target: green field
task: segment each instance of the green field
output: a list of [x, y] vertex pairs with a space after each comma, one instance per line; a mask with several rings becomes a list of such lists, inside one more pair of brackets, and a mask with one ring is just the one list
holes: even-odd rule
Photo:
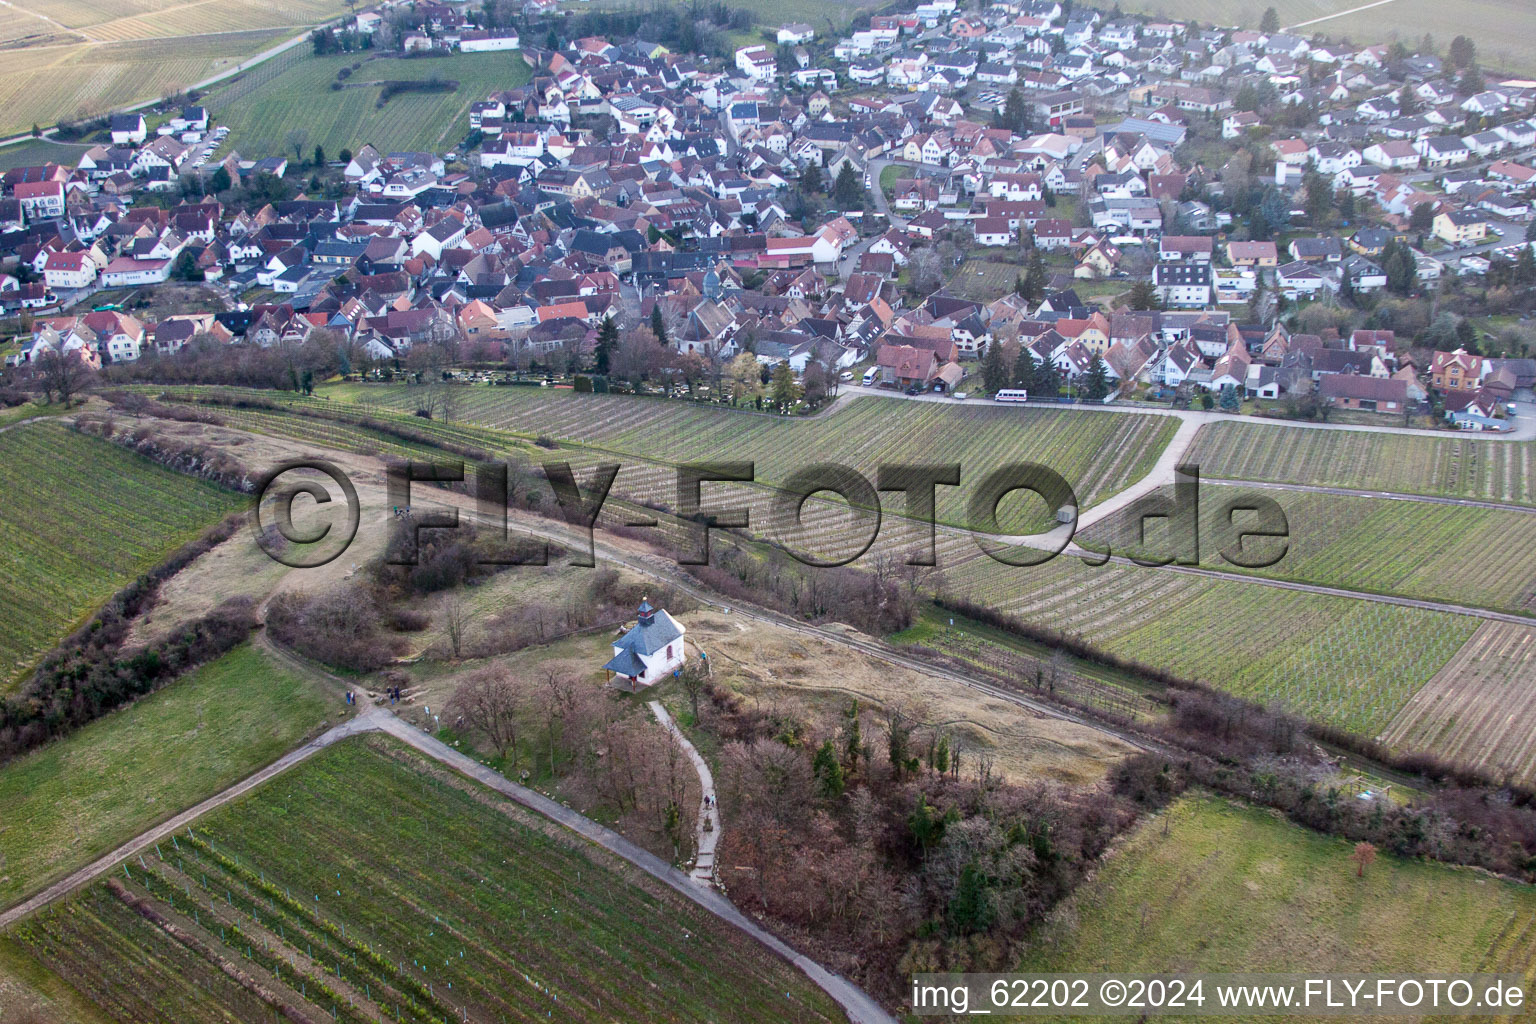
[[[1529, 612], [1536, 597], [1536, 514], [1510, 510], [1464, 507], [1429, 502], [1332, 495], [1301, 491], [1251, 490], [1236, 486], [1207, 485], [1201, 488], [1201, 564], [1209, 567], [1369, 592], [1400, 595], [1521, 613]], [[1286, 552], [1272, 567], [1250, 570], [1231, 565], [1221, 555], [1224, 507], [1245, 494], [1275, 500], [1287, 516], [1289, 536]], [[1138, 549], [1135, 515], [1129, 510], [1086, 531], [1083, 539], [1099, 549], [1106, 542], [1118, 553], [1167, 557], [1162, 534], [1149, 525], [1149, 549]], [[1263, 549], [1250, 540], [1256, 554], [1279, 551], [1278, 542], [1263, 540]]]
[[[755, 463], [757, 481], [780, 485], [795, 471], [824, 461], [846, 464], [873, 479], [876, 468], [886, 463], [959, 462], [962, 486], [939, 489], [939, 517], [946, 523], [969, 525], [965, 504], [978, 481], [992, 470], [1014, 462], [1036, 462], [1056, 470], [1073, 486], [1082, 505], [1091, 505], [1145, 475], [1177, 428], [1173, 418], [1062, 410], [1005, 408], [982, 402], [950, 405], [859, 397], [827, 415], [809, 419], [750, 414], [674, 401], [520, 388], [464, 388], [455, 415], [466, 422], [531, 437], [542, 435], [573, 441], [593, 450], [659, 461], [748, 460]], [[414, 409], [415, 394], [405, 386], [350, 385], [325, 389], [324, 394], [406, 412]], [[652, 498], [675, 502], [675, 476], [661, 473]]]
[[1184, 461], [1198, 465], [1203, 477], [1322, 485], [1426, 495], [1460, 497], [1536, 506], [1536, 443], [1484, 440], [1452, 434], [1442, 437], [1224, 422], [1202, 427]]
[[[1135, 0], [1122, 6], [1127, 13], [1144, 13], [1160, 19], [1192, 20], [1207, 24], [1257, 28], [1266, 8], [1275, 7], [1283, 27], [1309, 39], [1318, 32], [1334, 40], [1348, 39], [1357, 46], [1401, 40], [1413, 50], [1426, 33], [1431, 34], [1441, 55], [1453, 36], [1467, 34], [1477, 43], [1480, 64], [1523, 74], [1536, 69], [1536, 54], [1527, 43], [1536, 31], [1536, 11], [1523, 0], [1474, 0], [1449, 5], [1438, 0], [1401, 0], [1338, 17], [1329, 17], [1367, 5], [1357, 0]], [[1312, 24], [1300, 24], [1327, 17]]]
[[250, 648], [241, 648], [199, 669], [161, 691], [93, 723], [62, 740], [0, 767], [0, 906], [8, 906], [105, 853], [160, 821], [227, 787], [290, 750], [325, 719], [325, 700], [310, 684], [268, 662]]
[[246, 505], [247, 498], [161, 467], [114, 444], [51, 423], [29, 424], [0, 434], [0, 457], [6, 469], [0, 481], [0, 530], [13, 554], [0, 569], [0, 683], [12, 683], [87, 615], [122, 586], [225, 515]]
[[1013, 264], [989, 261], [984, 259], [968, 259], [956, 272], [947, 285], [949, 291], [964, 298], [980, 301], [991, 301], [999, 296], [1012, 292], [1023, 268]]
[[1078, 636], [1123, 657], [1368, 735], [1375, 735], [1472, 635], [1481, 621], [1468, 616], [1396, 606], [1360, 599], [1303, 593], [1238, 581], [1215, 580], [1162, 570], [1115, 566], [1091, 568], [1064, 556], [1040, 567], [1014, 568], [981, 557], [946, 572], [946, 587], [953, 593], [1033, 623]]
[[[253, 993], [258, 986], [311, 1019], [417, 1021], [831, 1021], [843, 1016], [799, 971], [660, 883], [502, 799], [429, 766], [393, 742], [377, 738], [340, 743], [232, 805], [70, 899], [19, 924], [8, 937], [117, 1020], [269, 1021], [273, 1008]], [[113, 883], [152, 907], [178, 936], [126, 906]], [[234, 982], [220, 963], [235, 964], [248, 983]]]
[[1182, 973], [1264, 971], [1418, 975], [1478, 971], [1531, 975], [1536, 952], [1536, 891], [1475, 873], [1422, 862], [1405, 862], [1384, 854], [1358, 878], [1348, 842], [1301, 829], [1268, 812], [1209, 797], [1189, 797], [1173, 805], [1168, 836], [1160, 819], [1147, 822], [1039, 935], [1019, 967], [1025, 971]]
[[[319, 144], [333, 157], [343, 148], [356, 150], [368, 142], [380, 151], [418, 150], [441, 153], [454, 148], [469, 131], [468, 108], [493, 93], [526, 84], [532, 73], [519, 51], [459, 54], [442, 57], [364, 59], [364, 55], [306, 56], [289, 60], [279, 73], [256, 74], [210, 93], [205, 100], [215, 120], [231, 129], [224, 151], [237, 150], [246, 158], [292, 152], [287, 140], [290, 131], [304, 131], [304, 159]], [[426, 80], [435, 78], [460, 82], [457, 91], [441, 93], [404, 93], [379, 108], [380, 87], [368, 83], [392, 80]], [[363, 61], [339, 91], [330, 90], [338, 70]]]

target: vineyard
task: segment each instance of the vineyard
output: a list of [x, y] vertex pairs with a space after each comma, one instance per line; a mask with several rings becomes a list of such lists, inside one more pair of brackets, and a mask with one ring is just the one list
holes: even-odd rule
[[13, 684], [48, 649], [121, 586], [228, 513], [244, 506], [241, 496], [155, 465], [108, 442], [78, 434], [50, 422], [11, 429], [0, 437], [0, 459], [6, 467], [0, 482], [0, 526], [14, 555], [0, 569], [0, 680]]
[[[455, 54], [436, 58], [362, 58], [356, 55], [305, 57], [285, 63], [279, 74], [256, 74], [211, 92], [205, 99], [215, 120], [231, 130], [224, 150], [236, 149], [243, 155], [270, 155], [284, 151], [289, 131], [304, 130], [307, 146], [322, 145], [330, 155], [370, 143], [381, 151], [417, 150], [441, 153], [452, 148], [469, 132], [468, 108], [496, 91], [514, 88], [528, 81], [531, 70], [519, 52]], [[432, 78], [458, 81], [456, 91], [402, 94], [379, 110], [380, 88], [371, 82], [426, 80]], [[345, 88], [334, 92], [330, 88], [339, 70], [362, 61]]]
[[[829, 461], [848, 465], [872, 479], [877, 467], [886, 463], [955, 462], [962, 466], [962, 486], [938, 489], [940, 520], [964, 527], [970, 518], [964, 505], [972, 486], [990, 470], [1015, 462], [1037, 462], [1058, 472], [1076, 489], [1081, 505], [1092, 505], [1146, 474], [1178, 426], [1172, 418], [1060, 410], [1000, 408], [988, 404], [946, 405], [862, 397], [816, 419], [799, 419], [710, 408], [674, 401], [513, 388], [464, 388], [455, 414], [464, 421], [528, 436], [547, 435], [606, 452], [674, 463], [711, 460], [747, 460], [756, 464], [756, 480], [778, 485], [799, 469]], [[331, 391], [335, 396], [368, 401], [400, 410], [414, 409], [415, 397], [409, 387], [353, 387]]]
[[1476, 439], [1454, 435], [1442, 437], [1224, 422], [1202, 427], [1184, 461], [1200, 465], [1203, 477], [1239, 480], [1271, 481], [1468, 498], [1536, 506], [1536, 443]]
[[241, 648], [178, 679], [174, 684], [41, 749], [3, 765], [0, 778], [0, 906], [8, 906], [120, 845], [156, 822], [219, 791], [287, 752], [325, 721], [326, 704], [314, 684], [268, 662], [250, 648]]
[[[1117, 971], [1152, 973], [1246, 971], [1261, 963], [1269, 971], [1418, 975], [1482, 971], [1531, 977], [1536, 954], [1532, 941], [1536, 897], [1531, 888], [1432, 863], [1400, 860], [1384, 853], [1361, 878], [1349, 860], [1353, 844], [1296, 826], [1267, 811], [1218, 798], [1184, 798], [1140, 828], [1040, 934], [1018, 969], [1026, 972]], [[1275, 1020], [1224, 1014], [1223, 1020]]]
[[119, 1020], [269, 1021], [278, 1002], [296, 1008], [303, 1019], [347, 1021], [841, 1021], [841, 1013], [794, 968], [663, 885], [501, 799], [431, 768], [388, 740], [348, 740], [134, 859], [94, 886], [16, 926], [8, 938]]
[[943, 586], [952, 594], [1084, 640], [1126, 658], [1368, 735], [1376, 735], [1472, 634], [1479, 623], [1471, 617], [1180, 574], [1165, 570], [1122, 567], [1089, 568], [1075, 558], [1059, 558], [1044, 566], [1014, 569], [981, 557], [946, 572]]
[[[1222, 510], [1245, 491], [1239, 486], [1204, 485], [1200, 491], [1202, 564], [1208, 567], [1375, 593], [1392, 594], [1521, 613], [1532, 611], [1536, 595], [1536, 513], [1458, 506], [1427, 502], [1267, 490], [1253, 493], [1278, 503], [1287, 517], [1289, 536], [1284, 555], [1271, 567], [1250, 571], [1226, 562], [1219, 551], [1231, 543]], [[1138, 545], [1136, 514], [1130, 509], [1085, 531], [1084, 541], [1101, 550], [1107, 543], [1117, 554], [1167, 557], [1170, 553], [1158, 527], [1149, 526], [1147, 548]], [[1277, 541], [1254, 539], [1245, 543], [1254, 554], [1280, 551]]]
[[1478, 629], [1471, 639], [1405, 706], [1384, 732], [1384, 741], [1404, 749], [1423, 750], [1528, 784], [1536, 780], [1536, 736], [1530, 726], [1536, 710], [1536, 680], [1536, 628], [1490, 621]]

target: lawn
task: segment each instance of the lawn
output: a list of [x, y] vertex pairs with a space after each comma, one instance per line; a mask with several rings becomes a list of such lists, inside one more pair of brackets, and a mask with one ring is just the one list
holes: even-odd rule
[[162, 467], [109, 442], [77, 433], [59, 424], [38, 422], [0, 433], [0, 460], [6, 468], [0, 480], [0, 527], [11, 555], [0, 569], [0, 683], [15, 683], [54, 644], [123, 585], [230, 512], [246, 506], [247, 498]]
[[1461, 497], [1536, 506], [1536, 443], [1476, 439], [1448, 432], [1445, 437], [1354, 431], [1325, 430], [1260, 423], [1224, 422], [1202, 427], [1184, 461], [1198, 465], [1204, 478], [1285, 482], [1439, 496]]
[[1193, 796], [1172, 805], [1167, 835], [1160, 817], [1147, 821], [1038, 935], [1019, 967], [1030, 972], [1308, 972], [1415, 975], [1482, 972], [1531, 975], [1536, 939], [1529, 925], [1536, 912], [1536, 890], [1432, 863], [1402, 861], [1383, 853], [1360, 879], [1350, 858], [1351, 843], [1298, 828], [1269, 812], [1213, 798]]
[[326, 702], [312, 685], [269, 662], [249, 648], [240, 648], [126, 708], [96, 721], [70, 736], [0, 767], [0, 907], [12, 904], [112, 849], [156, 823], [221, 790], [294, 748], [325, 719]]
[[[306, 56], [288, 61], [279, 72], [253, 75], [210, 93], [206, 101], [216, 121], [231, 129], [224, 152], [234, 149], [246, 157], [276, 154], [289, 149], [288, 133], [302, 130], [306, 157], [317, 143], [333, 156], [345, 147], [354, 150], [369, 142], [382, 152], [416, 150], [442, 153], [455, 147], [469, 131], [468, 108], [495, 92], [527, 83], [532, 72], [519, 51], [412, 58], [367, 58], [363, 55]], [[379, 108], [380, 86], [371, 83], [393, 80], [427, 80], [435, 77], [460, 83], [456, 91], [436, 93], [403, 93]], [[332, 91], [338, 70], [360, 62], [343, 89]]]
[[[216, 813], [71, 899], [24, 921], [7, 937], [117, 1019], [198, 1021], [270, 1020], [271, 1008], [257, 992], [293, 1005], [308, 1019], [536, 1021], [832, 1021], [843, 1016], [799, 971], [665, 886], [503, 799], [428, 765], [391, 740], [347, 740]], [[158, 927], [126, 904], [124, 897], [142, 901], [173, 928]], [[241, 981], [232, 980], [222, 963], [237, 964]]]
[[947, 284], [950, 291], [964, 298], [989, 302], [1013, 291], [1015, 284], [1023, 271], [1022, 266], [979, 259], [967, 259]]
[[[1429, 502], [1332, 495], [1300, 491], [1256, 490], [1207, 484], [1200, 491], [1202, 564], [1208, 567], [1368, 592], [1407, 596], [1529, 614], [1536, 599], [1536, 514], [1520, 511], [1456, 506]], [[1219, 553], [1225, 529], [1223, 510], [1247, 494], [1277, 502], [1287, 518], [1289, 536], [1284, 556], [1268, 568], [1248, 570], [1230, 564]], [[1162, 528], [1148, 525], [1148, 548], [1139, 548], [1135, 513], [1130, 509], [1086, 531], [1083, 540], [1101, 549], [1107, 542], [1117, 553], [1168, 556]], [[1279, 544], [1271, 541], [1248, 541], [1255, 554], [1279, 554]]]

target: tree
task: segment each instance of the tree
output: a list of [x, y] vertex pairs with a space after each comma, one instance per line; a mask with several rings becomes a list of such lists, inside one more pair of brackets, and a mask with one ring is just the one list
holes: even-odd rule
[[302, 152], [308, 137], [307, 131], [302, 128], [295, 128], [288, 131], [285, 136], [286, 144], [293, 150], [295, 163], [302, 162]]
[[1221, 409], [1226, 412], [1233, 413], [1239, 410], [1241, 402], [1237, 388], [1232, 385], [1224, 385], [1220, 393], [1219, 404]]
[[1452, 65], [1458, 69], [1464, 69], [1473, 65], [1476, 59], [1476, 47], [1474, 42], [1465, 35], [1458, 35], [1452, 40], [1448, 52], [1448, 56]]
[[1323, 175], [1314, 171], [1310, 171], [1305, 175], [1304, 188], [1304, 208], [1311, 226], [1321, 228], [1326, 226], [1328, 216], [1334, 204], [1334, 197], [1332, 185]]
[[85, 389], [89, 383], [91, 375], [90, 367], [82, 360], [77, 352], [61, 352], [51, 349], [38, 356], [37, 365], [46, 400], [51, 402], [55, 396], [67, 408], [73, 397]]
[[1457, 84], [1457, 94], [1464, 97], [1472, 96], [1484, 91], [1486, 87], [1484, 79], [1480, 71], [1474, 66], [1467, 69], [1459, 78]]
[[749, 352], [743, 352], [730, 360], [726, 367], [726, 376], [729, 383], [732, 406], [737, 405], [743, 398], [752, 401], [761, 397], [763, 390], [759, 366], [756, 357]]
[[1049, 275], [1043, 256], [1038, 246], [1032, 245], [1027, 259], [1025, 273], [1016, 283], [1016, 290], [1027, 302], [1033, 305], [1041, 301], [1046, 291]]
[[1338, 191], [1337, 196], [1337, 207], [1340, 218], [1346, 224], [1354, 219], [1356, 214], [1356, 198], [1353, 191], [1347, 187]]
[[1095, 353], [1085, 374], [1081, 388], [1084, 399], [1097, 401], [1103, 399], [1110, 393], [1112, 386], [1108, 373], [1107, 367], [1100, 355]]
[[225, 192], [232, 187], [231, 177], [226, 166], [220, 165], [214, 172], [210, 179], [210, 188], [215, 194]]
[[313, 163], [316, 168], [323, 168], [326, 164], [326, 156], [325, 151], [322, 145], [317, 144], [314, 148], [313, 155]]
[[1433, 202], [1425, 201], [1415, 205], [1410, 213], [1409, 224], [1410, 230], [1417, 234], [1427, 234], [1432, 228], [1435, 214]]
[[596, 374], [605, 375], [610, 372], [613, 355], [619, 344], [619, 333], [617, 325], [610, 315], [605, 317], [599, 329], [594, 355], [594, 367]]
[[1061, 386], [1061, 378], [1058, 370], [1051, 360], [1047, 359], [1036, 367], [1034, 372], [1035, 390], [1042, 398], [1053, 398], [1059, 395]]
[[1011, 368], [1005, 362], [1002, 344], [994, 340], [989, 346], [983, 361], [983, 386], [989, 392], [994, 393], [1007, 387], [1009, 382]]
[[823, 192], [826, 186], [824, 174], [819, 164], [812, 160], [807, 162], [806, 166], [801, 175], [799, 182], [800, 191], [807, 194], [814, 194]]
[[667, 331], [663, 312], [659, 301], [654, 301], [651, 317], [651, 330], [661, 344], [665, 346], [671, 344]]
[[445, 709], [451, 720], [484, 737], [495, 749], [499, 758], [505, 759], [510, 755], [512, 764], [516, 764], [519, 721], [523, 710], [523, 698], [510, 669], [501, 664], [472, 673], [449, 699]]
[[451, 595], [444, 607], [444, 632], [448, 640], [453, 657], [456, 660], [462, 657], [463, 642], [466, 634], [469, 617], [468, 610], [456, 595]]
[[975, 863], [966, 863], [962, 870], [955, 891], [948, 907], [951, 929], [958, 934], [970, 934], [986, 931], [992, 924], [994, 917], [989, 885], [985, 876]]
[[1259, 27], [1259, 31], [1267, 35], [1275, 33], [1281, 29], [1278, 13], [1275, 7], [1269, 6], [1263, 13]]
[[817, 750], [813, 758], [813, 774], [820, 795], [827, 799], [835, 799], [843, 794], [845, 783], [843, 768], [839, 760], [832, 740], [828, 739]]
[[1010, 90], [1001, 113], [999, 127], [1008, 129], [1015, 132], [1022, 132], [1026, 127], [1028, 112], [1023, 96], [1019, 88], [1015, 87]]
[[1200, 400], [1201, 406], [1203, 410], [1208, 411], [1212, 410], [1215, 405], [1215, 399], [1207, 389], [1201, 392]]
[[1400, 89], [1398, 97], [1399, 109], [1402, 116], [1411, 116], [1418, 113], [1420, 105], [1418, 96], [1412, 89], [1405, 85]]
[[787, 414], [799, 399], [800, 390], [792, 368], [787, 361], [782, 361], [773, 368], [771, 376], [771, 400], [780, 412]]
[[1028, 391], [1036, 388], [1036, 376], [1034, 359], [1028, 347], [1021, 344], [1019, 352], [1015, 359], [1012, 374], [1012, 387]]
[[1363, 877], [1366, 868], [1376, 859], [1377, 851], [1376, 847], [1370, 842], [1358, 842], [1348, 858], [1357, 865], [1357, 877]]
[[338, 154], [338, 161], [343, 164], [348, 164], [352, 161], [353, 155], [350, 149], [346, 148], [342, 148]]
[[196, 266], [196, 258], [190, 249], [184, 248], [178, 255], [172, 270], [172, 277], [179, 281], [191, 282], [203, 280], [205, 274]]
[[837, 204], [844, 209], [863, 207], [865, 196], [862, 180], [850, 161], [845, 161], [838, 172], [833, 191], [833, 196]]
[[1128, 299], [1129, 307], [1133, 310], [1153, 310], [1159, 308], [1159, 300], [1157, 291], [1152, 281], [1142, 279], [1133, 282]]

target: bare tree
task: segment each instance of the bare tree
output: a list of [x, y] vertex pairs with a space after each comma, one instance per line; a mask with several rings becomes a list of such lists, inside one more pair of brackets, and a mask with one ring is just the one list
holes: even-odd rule
[[457, 660], [462, 657], [463, 642], [467, 631], [469, 614], [461, 599], [456, 595], [449, 598], [444, 607], [444, 630], [449, 642], [453, 657]]
[[1350, 860], [1357, 865], [1357, 877], [1363, 877], [1366, 868], [1375, 860], [1377, 853], [1376, 847], [1371, 842], [1358, 842], [1350, 855]]
[[515, 679], [507, 667], [497, 665], [472, 673], [448, 701], [446, 709], [453, 720], [484, 737], [492, 744], [500, 758], [511, 757], [511, 763], [515, 765], [517, 760], [517, 738], [524, 701]]
[[74, 396], [88, 388], [91, 377], [91, 369], [76, 352], [61, 352], [50, 349], [39, 357], [36, 364], [46, 400], [50, 402], [57, 396], [58, 400], [67, 407]]

